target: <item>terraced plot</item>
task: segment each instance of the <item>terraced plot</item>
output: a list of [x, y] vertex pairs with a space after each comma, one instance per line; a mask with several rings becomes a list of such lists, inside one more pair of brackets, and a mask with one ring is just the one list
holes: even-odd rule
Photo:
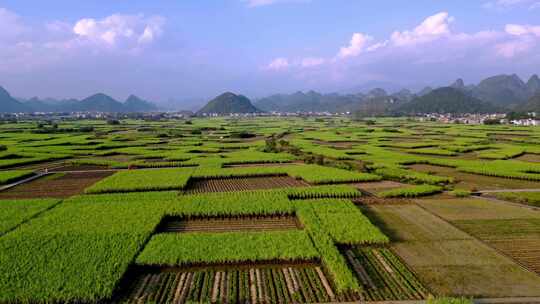
[[174, 232], [178, 233], [199, 232], [221, 232], [244, 231], [264, 231], [283, 230], [298, 229], [302, 227], [295, 216], [251, 216], [248, 217], [213, 218], [185, 219], [170, 217], [164, 219], [158, 230], [160, 232]]
[[253, 177], [231, 178], [201, 179], [196, 179], [192, 181], [185, 192], [191, 194], [213, 192], [229, 192], [279, 188], [298, 187], [306, 187], [310, 185], [300, 179], [296, 179], [288, 176], [271, 176], [269, 177]]
[[58, 173], [49, 175], [17, 186], [0, 192], [0, 199], [15, 199], [38, 198], [64, 198], [83, 193], [84, 189], [111, 175], [114, 172], [72, 172], [70, 173]]

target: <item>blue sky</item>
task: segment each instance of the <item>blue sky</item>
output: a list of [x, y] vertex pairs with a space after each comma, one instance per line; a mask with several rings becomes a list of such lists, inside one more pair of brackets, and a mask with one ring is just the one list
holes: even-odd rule
[[46, 1], [0, 0], [0, 84], [17, 96], [82, 97], [100, 91], [122, 100], [132, 93], [160, 102], [170, 99], [179, 100], [197, 97], [208, 98], [228, 89], [254, 98], [272, 93], [314, 89], [326, 92], [349, 90], [365, 83], [386, 82], [414, 88], [448, 83], [461, 76], [468, 84], [497, 73], [516, 73], [525, 78], [540, 70], [540, 0], [373, 1], [333, 0], [224, 0], [84, 1], [52, 0]]

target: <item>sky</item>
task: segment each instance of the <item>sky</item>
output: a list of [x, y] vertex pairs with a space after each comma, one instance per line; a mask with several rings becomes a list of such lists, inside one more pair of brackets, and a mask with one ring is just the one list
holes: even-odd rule
[[461, 77], [468, 84], [496, 74], [517, 74], [525, 80], [533, 74], [540, 72], [540, 0], [455, 0], [451, 1], [417, 0], [413, 1], [393, 0], [364, 1], [354, 0], [93, 0], [78, 1], [63, 0], [0, 0], [0, 85], [18, 97], [82, 98], [101, 91], [123, 101], [131, 93], [159, 103], [174, 100], [206, 99], [226, 91], [231, 91], [254, 98], [276, 93], [287, 93], [311, 89], [324, 92], [348, 92], [367, 84], [390, 84], [417, 89], [427, 85], [445, 85]]

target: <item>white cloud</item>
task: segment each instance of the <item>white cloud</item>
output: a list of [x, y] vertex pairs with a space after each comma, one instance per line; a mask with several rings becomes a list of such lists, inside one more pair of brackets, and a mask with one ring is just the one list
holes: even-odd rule
[[348, 46], [341, 48], [338, 54], [338, 57], [341, 58], [353, 57], [357, 56], [363, 52], [367, 49], [368, 45], [373, 39], [371, 36], [360, 33], [354, 33], [350, 41]]
[[418, 26], [412, 31], [402, 31], [404, 32], [395, 31], [391, 36], [392, 43], [398, 46], [408, 46], [431, 41], [450, 34], [451, 32], [449, 25], [455, 19], [446, 12], [442, 12], [427, 18]]
[[528, 52], [530, 50], [535, 46], [535, 43], [529, 39], [520, 39], [516, 40], [499, 44], [496, 45], [497, 54], [503, 57], [512, 58], [522, 53]]
[[312, 1], [310, 0], [243, 0], [247, 5], [249, 7], [258, 7], [281, 3], [304, 3]]
[[535, 36], [540, 37], [540, 26], [523, 25], [513, 24], [507, 24], [505, 28], [506, 33], [516, 36], [530, 35], [534, 35]]
[[266, 66], [266, 69], [271, 70], [277, 71], [287, 69], [290, 65], [290, 64], [287, 58], [280, 57], [273, 60]]
[[327, 61], [323, 58], [317, 57], [308, 57], [303, 59], [302, 58], [300, 65], [305, 68], [316, 67], [314, 66], [319, 66], [325, 63]]
[[73, 33], [77, 35], [79, 39], [84, 39], [92, 42], [103, 43], [110, 46], [115, 46], [122, 43], [127, 44], [138, 44], [149, 43], [153, 41], [163, 33], [162, 27], [165, 21], [162, 17], [156, 16], [148, 18], [142, 15], [123, 15], [115, 14], [100, 20], [89, 18], [82, 19], [76, 22], [73, 28]]

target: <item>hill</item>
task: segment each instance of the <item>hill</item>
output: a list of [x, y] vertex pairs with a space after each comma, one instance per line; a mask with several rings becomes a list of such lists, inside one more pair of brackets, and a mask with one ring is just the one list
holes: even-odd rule
[[334, 93], [335, 94], [321, 94], [314, 91], [310, 91], [306, 93], [300, 91], [292, 94], [278, 94], [257, 100], [255, 104], [256, 107], [266, 111], [287, 112], [346, 112], [351, 111], [356, 108], [363, 97], [362, 95], [342, 95]]
[[123, 111], [126, 112], [148, 112], [155, 111], [157, 110], [157, 106], [152, 103], [142, 99], [134, 95], [130, 95], [125, 102]]
[[495, 105], [506, 107], [514, 107], [527, 101], [530, 96], [527, 86], [516, 74], [511, 75], [499, 75], [487, 78], [479, 83], [472, 91], [473, 96], [485, 102], [489, 102]]
[[531, 96], [532, 97], [538, 94], [540, 94], [540, 78], [536, 74], [532, 76], [531, 77], [526, 84], [528, 91], [528, 92]]
[[257, 113], [262, 112], [254, 106], [248, 98], [242, 95], [237, 95], [231, 92], [227, 92], [218, 96], [212, 100], [207, 103], [204, 107], [196, 113], [200, 115], [205, 114], [214, 114], [223, 115], [230, 114], [253, 113]]
[[40, 100], [37, 96], [27, 100], [24, 99], [16, 100], [9, 95], [6, 91], [0, 88], [0, 112], [52, 112], [103, 112], [120, 113], [143, 112], [149, 112], [159, 110], [156, 105], [148, 101], [142, 99], [134, 95], [129, 96], [126, 101], [122, 103], [109, 96], [102, 93], [95, 94], [82, 100], [72, 99], [60, 100], [49, 98]]
[[538, 94], [530, 98], [527, 102], [527, 103], [517, 109], [520, 112], [535, 112], [540, 114], [540, 93], [538, 93]]
[[484, 102], [478, 99], [468, 95], [457, 89], [450, 87], [445, 87], [434, 90], [423, 96], [417, 97], [410, 102], [399, 106], [396, 110], [397, 113], [409, 114], [420, 113], [451, 113], [455, 114], [470, 113], [490, 113], [500, 111], [500, 108]]
[[393, 96], [379, 96], [377, 97], [367, 98], [360, 104], [358, 109], [355, 113], [355, 117], [363, 117], [384, 116], [391, 115], [395, 112], [393, 111], [402, 104], [406, 103], [406, 100], [397, 98]]
[[117, 101], [111, 97], [102, 93], [99, 93], [88, 97], [73, 105], [71, 111], [84, 112], [124, 112], [123, 104]]
[[0, 113], [11, 113], [26, 112], [30, 110], [27, 106], [13, 98], [4, 88], [0, 87]]

